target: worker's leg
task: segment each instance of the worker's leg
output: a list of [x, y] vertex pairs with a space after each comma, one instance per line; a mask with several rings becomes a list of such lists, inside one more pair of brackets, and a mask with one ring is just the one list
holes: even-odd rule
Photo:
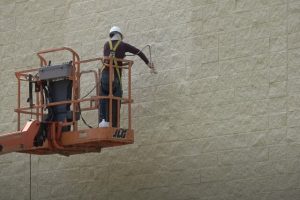
[[[100, 102], [100, 115], [99, 122], [100, 122], [104, 119], [106, 121], [108, 121], [108, 100], [106, 99], [101, 99]], [[103, 93], [100, 95], [106, 96], [108, 96]]]
[[[109, 120], [108, 113], [108, 99], [100, 99], [100, 105], [99, 110], [100, 114], [99, 121], [100, 123], [104, 118], [106, 122], [107, 121]], [[100, 94], [102, 96], [108, 96], [109, 92], [109, 77], [107, 73], [102, 73], [101, 79]]]
[[[113, 100], [112, 111], [112, 125], [113, 127], [117, 127], [118, 123], [118, 116], [120, 115], [121, 101], [119, 105], [120, 106], [118, 110], [118, 100]], [[119, 81], [115, 81], [114, 94], [114, 96], [118, 97], [122, 97], [122, 92], [123, 94], [122, 88]]]

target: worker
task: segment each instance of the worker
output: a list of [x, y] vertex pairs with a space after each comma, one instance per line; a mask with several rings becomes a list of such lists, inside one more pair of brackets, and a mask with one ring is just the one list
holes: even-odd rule
[[[142, 51], [135, 47], [127, 43], [123, 42], [123, 35], [121, 30], [118, 26], [114, 26], [110, 29], [109, 34], [110, 40], [105, 43], [103, 53], [104, 57], [108, 57], [112, 56], [116, 58], [121, 59], [125, 58], [127, 52], [131, 53], [140, 57], [151, 70], [152, 72], [156, 73], [153, 63], [149, 61]], [[109, 127], [109, 99], [100, 99], [100, 115], [99, 119], [100, 119], [99, 127]], [[122, 76], [122, 72], [121, 68], [114, 68], [113, 92], [113, 96], [122, 97], [123, 92], [122, 89], [122, 85], [121, 80]], [[102, 96], [109, 96], [109, 68], [105, 67], [101, 73], [101, 87], [100, 91]], [[118, 101], [113, 99], [112, 110], [112, 127], [117, 127]], [[114, 64], [121, 66], [122, 62], [118, 62]], [[121, 108], [121, 103], [120, 106]]]

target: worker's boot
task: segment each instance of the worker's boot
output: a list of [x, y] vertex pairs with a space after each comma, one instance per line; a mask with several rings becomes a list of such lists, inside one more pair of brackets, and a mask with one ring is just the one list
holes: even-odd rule
[[104, 118], [99, 124], [99, 126], [100, 128], [109, 127], [109, 122], [106, 122]]

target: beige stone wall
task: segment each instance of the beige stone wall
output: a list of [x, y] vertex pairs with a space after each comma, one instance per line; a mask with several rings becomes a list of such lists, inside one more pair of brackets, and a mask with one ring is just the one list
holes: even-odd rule
[[[33, 200], [77, 200], [82, 199], [175, 200], [236, 200], [300, 200], [300, 17], [300, 0], [145, 0], [141, 1], [121, 0], [0, 0], [0, 114], [0, 132], [16, 130], [16, 115], [12, 113], [16, 103], [16, 82], [13, 71], [39, 65], [35, 54], [38, 50], [54, 47], [68, 46], [77, 50], [83, 59], [101, 55], [101, 49], [111, 25], [118, 25], [125, 31], [125, 40], [140, 48], [147, 44], [152, 44], [154, 61], [160, 74], [153, 76], [139, 59], [135, 58], [133, 81], [133, 93], [135, 101], [133, 108], [136, 144], [118, 148], [105, 149], [101, 154], [86, 154], [68, 157], [58, 156], [32, 156], [32, 180], [31, 191]], [[29, 155], [17, 154], [9, 154], [0, 157], [0, 200], [29, 200], [30, 190]], [[83, 87], [89, 87], [89, 81], [83, 83]]]

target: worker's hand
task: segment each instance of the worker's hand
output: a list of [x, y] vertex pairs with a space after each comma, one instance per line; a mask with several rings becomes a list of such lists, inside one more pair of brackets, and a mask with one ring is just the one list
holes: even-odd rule
[[158, 73], [154, 67], [152, 69], [151, 67], [150, 73], [153, 74], [157, 74]]
[[153, 63], [151, 61], [150, 63], [149, 61], [148, 66], [150, 69], [150, 73], [155, 74], [157, 74], [157, 72], [155, 68]]
[[150, 62], [147, 64], [150, 69], [154, 68], [154, 66], [153, 62]]

